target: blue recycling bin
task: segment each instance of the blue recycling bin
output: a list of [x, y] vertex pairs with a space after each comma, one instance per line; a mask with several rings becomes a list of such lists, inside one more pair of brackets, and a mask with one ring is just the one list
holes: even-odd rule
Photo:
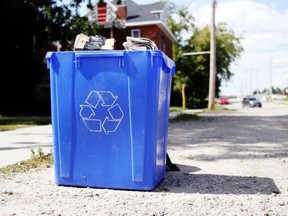
[[160, 50], [134, 51], [120, 50], [98, 51], [83, 51], [49, 52], [45, 55], [50, 73], [51, 107], [55, 180], [58, 185], [117, 189], [146, 190], [152, 190], [165, 177], [166, 169], [166, 149], [167, 143], [171, 82], [175, 69], [175, 63]]

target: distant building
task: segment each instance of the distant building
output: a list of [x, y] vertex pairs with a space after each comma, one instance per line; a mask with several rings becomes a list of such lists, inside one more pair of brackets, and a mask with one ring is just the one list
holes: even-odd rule
[[100, 32], [107, 38], [115, 38], [115, 49], [121, 50], [124, 49], [123, 44], [126, 40], [126, 36], [148, 38], [156, 43], [158, 49], [163, 51], [168, 56], [172, 59], [172, 46], [176, 39], [166, 24], [167, 12], [167, 2], [159, 2], [151, 4], [141, 5], [136, 4], [133, 0], [119, 1], [115, 0], [110, 3], [102, 1], [99, 1], [87, 15], [90, 22], [97, 22], [98, 26], [103, 28]]

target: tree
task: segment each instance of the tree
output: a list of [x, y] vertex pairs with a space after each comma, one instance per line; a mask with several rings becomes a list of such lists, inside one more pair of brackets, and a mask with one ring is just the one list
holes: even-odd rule
[[[182, 102], [182, 107], [185, 108], [186, 106], [186, 97], [185, 90], [186, 92], [186, 87], [189, 81], [189, 74], [186, 74], [184, 68], [189, 68], [189, 64], [183, 57], [183, 51], [182, 47], [186, 40], [182, 37], [188, 32], [192, 32], [194, 28], [194, 17], [187, 12], [187, 9], [180, 7], [179, 9], [175, 4], [171, 3], [169, 9], [171, 13], [175, 16], [173, 20], [171, 16], [167, 21], [168, 26], [175, 36], [177, 40], [176, 44], [174, 44], [173, 49], [173, 57], [175, 62], [177, 66], [175, 75], [173, 81], [173, 87], [172, 91], [177, 92], [181, 92]], [[177, 18], [178, 22], [174, 22]]]
[[[181, 86], [184, 84], [186, 86], [185, 91], [187, 107], [192, 108], [207, 107], [207, 99], [209, 87], [209, 55], [203, 54], [199, 55], [183, 56], [184, 53], [192, 52], [209, 51], [210, 49], [210, 30], [208, 26], [201, 28], [195, 27], [194, 20], [186, 9], [181, 8], [177, 10], [177, 16], [171, 16], [168, 22], [169, 29], [173, 32], [177, 39], [177, 43], [174, 48], [173, 52], [174, 60], [176, 64], [177, 71], [175, 77], [174, 76], [173, 90], [180, 93], [182, 90]], [[235, 36], [233, 30], [227, 28], [226, 23], [218, 23], [216, 29], [216, 65], [217, 69], [216, 84], [216, 95], [219, 95], [219, 90], [222, 83], [230, 80], [234, 73], [230, 69], [231, 64], [238, 58], [243, 50], [241, 43], [242, 38]], [[186, 41], [182, 36], [186, 34]], [[173, 103], [173, 99], [171, 96], [171, 103]]]
[[[46, 110], [50, 111], [49, 98], [41, 105], [42, 101], [37, 100], [43, 96], [42, 92], [39, 96], [39, 85], [44, 82], [47, 82], [48, 73], [46, 68], [45, 57], [46, 52], [51, 50], [50, 42], [57, 41], [61, 42], [62, 50], [72, 50], [73, 43], [74, 39], [78, 33], [94, 34], [98, 28], [89, 24], [86, 17], [80, 17], [78, 13], [79, 4], [83, 1], [79, 0], [72, 1], [68, 4], [59, 5], [54, 0], [3, 0], [1, 3], [1, 25], [3, 32], [1, 35], [1, 49], [4, 55], [0, 71], [0, 115], [14, 115], [37, 114], [39, 110], [39, 106], [45, 106]], [[46, 88], [46, 94], [50, 90]], [[88, 5], [92, 3], [88, 1]]]
[[[272, 94], [284, 94], [284, 90], [278, 87], [274, 87], [272, 86]], [[262, 91], [256, 90], [253, 91], [253, 94], [257, 94], [260, 93], [265, 94], [269, 94], [271, 90], [271, 89], [266, 89], [265, 87]]]

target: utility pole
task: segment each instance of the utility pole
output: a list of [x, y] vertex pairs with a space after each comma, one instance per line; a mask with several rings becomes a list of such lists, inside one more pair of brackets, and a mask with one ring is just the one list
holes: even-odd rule
[[271, 98], [272, 100], [273, 91], [272, 76], [272, 59], [271, 50], [269, 51], [270, 59], [270, 92]]
[[215, 14], [216, 0], [212, 0], [211, 28], [210, 39], [210, 62], [209, 81], [209, 93], [208, 100], [209, 98], [208, 107], [209, 110], [213, 110], [214, 108], [215, 91], [216, 81], [216, 42], [215, 29], [216, 31], [215, 22]]

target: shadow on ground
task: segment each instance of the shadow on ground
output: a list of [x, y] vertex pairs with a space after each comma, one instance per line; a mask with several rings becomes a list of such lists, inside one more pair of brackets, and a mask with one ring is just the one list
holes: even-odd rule
[[192, 167], [188, 166], [178, 165], [181, 170], [188, 170], [191, 172], [185, 172], [181, 171], [175, 172], [167, 172], [166, 176], [154, 190], [156, 192], [161, 192], [165, 191], [175, 193], [188, 193], [211, 194], [260, 194], [269, 195], [273, 193], [279, 194], [280, 192], [273, 180], [274, 179], [269, 178], [252, 176], [230, 176], [226, 175], [204, 174], [195, 174], [196, 171], [201, 170], [197, 167]]
[[202, 147], [204, 149], [217, 147], [218, 149], [222, 150], [223, 154], [211, 155], [206, 154], [198, 155], [191, 155], [194, 160], [213, 161], [224, 159], [238, 159], [271, 158], [288, 157], [288, 136], [287, 132], [288, 124], [288, 116], [275, 116], [271, 117], [253, 116], [202, 116], [198, 121], [182, 122], [169, 124], [168, 143], [169, 148], [174, 149], [198, 149], [198, 152]]

